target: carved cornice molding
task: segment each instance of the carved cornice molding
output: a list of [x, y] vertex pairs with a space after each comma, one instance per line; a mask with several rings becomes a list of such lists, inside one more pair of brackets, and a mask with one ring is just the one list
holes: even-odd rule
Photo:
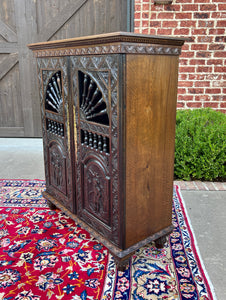
[[70, 48], [58, 49], [54, 49], [38, 50], [34, 52], [36, 57], [53, 57], [81, 55], [89, 55], [112, 54], [134, 54], [167, 55], [173, 55], [178, 56], [181, 52], [181, 47], [163, 45], [143, 44], [123, 43], [125, 44], [108, 45], [104, 45], [89, 47]]

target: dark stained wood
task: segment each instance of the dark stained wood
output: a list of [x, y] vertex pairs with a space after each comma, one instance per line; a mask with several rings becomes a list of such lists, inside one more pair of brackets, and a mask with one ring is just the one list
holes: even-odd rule
[[[55, 205], [64, 211], [73, 219], [79, 222], [108, 248], [114, 256], [119, 269], [125, 268], [130, 256], [140, 247], [157, 239], [156, 245], [161, 246], [166, 237], [172, 230], [172, 210], [174, 147], [179, 52], [183, 43], [183, 39], [147, 36], [118, 32], [108, 34], [28, 45], [37, 56], [43, 131], [45, 167], [47, 188], [44, 196]], [[61, 125], [64, 129], [61, 134]]]
[[[94, 35], [68, 39], [44, 42], [32, 44], [29, 44], [28, 47], [32, 50], [37, 51], [35, 50], [57, 49], [57, 48], [64, 49], [82, 46], [82, 47], [96, 45], [106, 45], [110, 44], [111, 45], [117, 43], [136, 43], [141, 47], [140, 52], [143, 52], [142, 46], [137, 43], [145, 44], [159, 45], [163, 46], [166, 45], [169, 47], [166, 49], [170, 50], [170, 46], [176, 46], [181, 47], [185, 40], [182, 38], [175, 38], [163, 36], [155, 36], [139, 34], [124, 32], [113, 32], [113, 33]], [[130, 49], [128, 47], [127, 52], [130, 52]], [[177, 55], [177, 53], [174, 54]]]
[[128, 247], [149, 235], [171, 224], [172, 193], [174, 150], [175, 124], [176, 105], [178, 56], [158, 56], [128, 55], [126, 63], [126, 84], [127, 88], [126, 99], [126, 141], [125, 168], [127, 176], [126, 179], [126, 196], [128, 203], [126, 210], [126, 246]]

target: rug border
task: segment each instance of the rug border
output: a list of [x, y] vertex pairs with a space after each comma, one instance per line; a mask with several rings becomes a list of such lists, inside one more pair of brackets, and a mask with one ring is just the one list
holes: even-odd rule
[[202, 273], [205, 283], [205, 284], [208, 289], [209, 295], [211, 296], [211, 300], [217, 300], [217, 299], [212, 281], [211, 281], [207, 271], [198, 246], [197, 240], [195, 235], [194, 230], [191, 224], [191, 222], [185, 202], [182, 195], [180, 187], [177, 185], [173, 186], [175, 187], [177, 194], [181, 207], [186, 225], [190, 236], [191, 242], [193, 249], [195, 258], [197, 262], [199, 268]]

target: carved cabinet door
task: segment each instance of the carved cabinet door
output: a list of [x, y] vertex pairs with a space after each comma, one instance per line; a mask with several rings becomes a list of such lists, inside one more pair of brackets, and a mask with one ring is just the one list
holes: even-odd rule
[[116, 244], [119, 244], [119, 219], [120, 203], [118, 190], [119, 186], [118, 163], [119, 159], [118, 154], [118, 126], [119, 120], [117, 104], [118, 98], [118, 90], [119, 55], [90, 55], [88, 56], [71, 56], [72, 100], [73, 98], [74, 113], [75, 165], [76, 187], [76, 202], [78, 216], [100, 233]]
[[46, 191], [51, 195], [57, 199], [73, 213], [75, 208], [74, 201], [74, 194], [72, 184], [72, 171], [71, 148], [71, 134], [69, 129], [70, 125], [70, 94], [68, 82], [68, 74], [67, 70], [68, 62], [66, 58], [60, 57], [53, 58], [42, 58], [38, 59], [39, 79], [41, 106], [42, 125], [44, 145], [44, 155], [46, 179]]

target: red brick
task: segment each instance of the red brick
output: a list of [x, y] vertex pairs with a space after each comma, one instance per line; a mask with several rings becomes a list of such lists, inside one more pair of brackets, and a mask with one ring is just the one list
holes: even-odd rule
[[134, 7], [135, 11], [136, 12], [140, 12], [141, 10], [141, 5], [139, 4], [135, 4], [135, 9]]
[[225, 19], [226, 17], [226, 12], [222, 13], [223, 12], [212, 12], [211, 14], [211, 18], [218, 19], [222, 19], [220, 18]]
[[225, 67], [221, 66], [222, 67], [215, 66], [214, 68], [214, 72], [220, 72], [221, 74], [221, 72], [225, 73], [226, 71], [226, 65]]
[[188, 59], [184, 59], [180, 58], [180, 65], [188, 65]]
[[193, 100], [193, 95], [189, 95], [179, 94], [178, 92], [178, 100], [183, 101], [189, 101]]
[[136, 21], [135, 19], [134, 24], [135, 29], [136, 27], [136, 31], [137, 29], [139, 33], [139, 29], [138, 29], [140, 26], [141, 22], [140, 21]]
[[156, 29], [152, 29], [151, 27], [149, 34], [154, 35], [156, 35]]
[[206, 64], [206, 60], [204, 59], [191, 59], [190, 61], [190, 65], [205, 65]]
[[206, 93], [211, 94], [217, 94], [221, 93], [221, 89], [213, 88], [207, 88], [206, 91]]
[[198, 102], [197, 101], [193, 102], [187, 102], [186, 105], [187, 103], [187, 107], [192, 108], [201, 108], [202, 106], [202, 102]]
[[185, 105], [185, 103], [181, 102], [177, 102], [177, 108], [183, 108]]
[[226, 82], [225, 81], [221, 81], [217, 80], [219, 81], [212, 81], [212, 87], [225, 87], [226, 86]]
[[202, 42], [200, 43], [206, 42], [204, 43], [209, 43], [213, 42], [213, 36], [198, 36], [197, 42]]
[[206, 35], [207, 33], [207, 29], [205, 28], [198, 29], [192, 28], [191, 33], [193, 35]]
[[190, 20], [186, 21], [180, 21], [180, 27], [195, 27], [197, 22], [195, 19], [195, 21], [193, 20]]
[[163, 21], [162, 24], [163, 27], [173, 27], [173, 28], [177, 27], [178, 23], [177, 21]]
[[192, 45], [191, 46], [191, 50], [207, 50], [207, 44], [194, 44]]
[[182, 5], [182, 11], [198, 11], [198, 5], [196, 4], [186, 4]]
[[209, 29], [209, 34], [213, 35], [217, 35], [224, 34], [225, 33], [225, 29], [223, 28], [216, 28], [214, 29]]
[[221, 59], [209, 59], [211, 60], [207, 60], [207, 65], [223, 65], [223, 60]]
[[142, 30], [142, 34], [149, 34], [149, 28], [143, 28]]
[[149, 11], [149, 4], [143, 4], [142, 6], [142, 10], [145, 11]]
[[189, 28], [184, 28], [178, 29], [178, 28], [174, 30], [174, 35], [189, 35], [189, 30], [190, 32]]
[[226, 51], [222, 52], [218, 51], [220, 52], [214, 52], [214, 57], [226, 57]]
[[149, 25], [149, 21], [147, 20], [142, 20], [142, 27], [148, 27]]
[[[222, 80], [223, 79], [222, 76], [223, 78], [222, 74], [206, 74], [206, 80]], [[225, 79], [226, 81], [226, 78]]]
[[186, 51], [182, 51], [181, 55], [179, 56], [182, 58], [193, 58], [195, 53], [193, 50], [192, 52]]
[[187, 80], [187, 74], [178, 74], [178, 80], [182, 80], [180, 81], [184, 80]]
[[193, 87], [193, 81], [178, 81], [178, 86], [181, 87]]
[[218, 107], [218, 103], [212, 102], [205, 102], [204, 105], [204, 107], [208, 107], [217, 108]]
[[195, 101], [202, 101], [202, 102], [206, 101], [210, 101], [211, 99], [210, 95], [204, 94], [202, 95], [195, 95]]
[[209, 3], [210, 0], [194, 0], [194, 3], [199, 3], [197, 4], [202, 3]]
[[202, 80], [204, 81], [195, 81], [195, 87], [209, 87], [210, 86], [210, 82], [208, 81]]
[[142, 15], [143, 20], [144, 19], [148, 19], [149, 17], [149, 13], [147, 12], [143, 12]]
[[210, 44], [209, 46], [209, 50], [224, 50], [225, 46], [224, 44]]
[[188, 93], [193, 94], [201, 94], [205, 91], [204, 90], [203, 88], [191, 88], [193, 89], [188, 89]]
[[215, 42], [222, 42], [226, 43], [226, 36], [216, 36], [215, 38]]
[[224, 27], [225, 29], [226, 25], [226, 20], [220, 20], [218, 21], [217, 22], [216, 28], [217, 27]]
[[194, 18], [199, 19], [208, 19], [210, 17], [210, 13], [203, 13], [198, 12], [194, 13]]
[[221, 95], [217, 94], [219, 95], [212, 95], [212, 100], [215, 101], [219, 101], [217, 102], [222, 101], [220, 102], [226, 101], [226, 95], [224, 96], [225, 95]]
[[212, 66], [210, 67], [211, 66], [207, 67], [203, 66], [198, 66], [196, 71], [199, 73], [211, 73], [212, 71]]
[[179, 67], [179, 72], [184, 73], [194, 73], [195, 71], [195, 67], [184, 66], [180, 66], [182, 67]]
[[205, 57], [206, 58], [211, 57], [211, 52], [199, 51], [200, 52], [196, 52], [196, 57]]
[[180, 11], [181, 5], [177, 4], [179, 5], [175, 4], [170, 4], [172, 5], [166, 5], [165, 8], [166, 11]]
[[226, 108], [226, 102], [222, 102], [221, 104], [220, 102], [220, 107], [222, 108]]
[[139, 28], [134, 28], [134, 32], [136, 33], [140, 33], [140, 32]]
[[161, 21], [153, 20], [151, 20], [149, 24], [150, 27], [161, 27]]
[[157, 34], [162, 35], [172, 35], [172, 29], [159, 28], [158, 30], [157, 28]]
[[192, 19], [192, 13], [177, 13], [175, 16], [176, 19], [190, 19], [188, 20]]
[[186, 94], [186, 89], [184, 88], [178, 88], [178, 92], [177, 90], [178, 94]]
[[215, 4], [201, 4], [200, 6], [200, 10], [203, 11], [215, 11], [217, 7]]
[[205, 27], [211, 28], [209, 27], [214, 27], [214, 21], [206, 20], [199, 20], [198, 23], [198, 27], [204, 27], [207, 28]]
[[205, 74], [189, 74], [189, 80], [205, 80], [206, 76]]
[[169, 12], [168, 13], [166, 12], [160, 12], [158, 15], [158, 19], [173, 19], [174, 18], [174, 14]]
[[[226, 11], [226, 4], [225, 3], [223, 4], [218, 4], [218, 10], [222, 10]], [[222, 1], [223, 1], [224, 0], [222, 0]]]
[[135, 11], [134, 16], [135, 21], [136, 19], [140, 19], [141, 15], [141, 13], [140, 12], [136, 12]]

